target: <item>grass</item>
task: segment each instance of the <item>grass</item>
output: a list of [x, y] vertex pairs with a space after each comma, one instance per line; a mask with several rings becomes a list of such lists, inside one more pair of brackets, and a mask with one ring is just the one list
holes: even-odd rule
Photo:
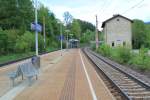
[[[12, 61], [16, 60], [27, 57], [32, 56], [36, 53], [34, 52], [30, 52], [26, 53], [21, 53], [11, 54], [0, 56], [0, 64], [1, 64]], [[59, 49], [53, 48], [47, 48], [46, 50], [47, 52], [51, 52]]]
[[150, 56], [148, 54], [148, 49], [146, 48], [140, 48], [139, 52], [140, 50], [139, 54], [134, 54], [136, 53], [131, 52], [131, 50], [125, 47], [110, 48], [110, 47], [104, 44], [105, 45], [101, 45], [96, 51], [102, 55], [108, 57], [109, 59], [110, 57], [112, 61], [113, 60], [121, 64], [128, 65], [134, 68], [144, 71], [150, 71]]
[[20, 54], [21, 53], [17, 54], [11, 54], [0, 56], [0, 64], [1, 64], [12, 61], [16, 60], [27, 57], [34, 55], [34, 52], [28, 52], [30, 53], [26, 53]]

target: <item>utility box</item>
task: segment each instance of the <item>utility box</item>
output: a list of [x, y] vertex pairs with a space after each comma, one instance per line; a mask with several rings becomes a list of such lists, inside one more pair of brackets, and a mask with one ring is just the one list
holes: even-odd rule
[[39, 56], [36, 56], [32, 57], [31, 61], [34, 66], [38, 69], [40, 68], [40, 57]]

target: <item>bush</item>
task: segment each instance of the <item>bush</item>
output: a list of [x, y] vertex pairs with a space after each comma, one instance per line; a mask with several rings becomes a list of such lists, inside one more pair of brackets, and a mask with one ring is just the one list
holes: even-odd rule
[[143, 48], [143, 47], [139, 50], [139, 54], [138, 54], [131, 52], [132, 51], [128, 48], [124, 47], [111, 48], [107, 45], [104, 44], [102, 45], [98, 48], [97, 52], [103, 55], [104, 56], [110, 57], [111, 59], [116, 61], [122, 64], [127, 64], [132, 65], [136, 68], [144, 71], [146, 70], [150, 70], [150, 56], [148, 54], [148, 50], [147, 48]]
[[12, 53], [15, 51], [14, 49], [16, 42], [16, 41], [18, 37], [18, 33], [19, 31], [14, 29], [8, 30], [4, 30], [0, 29], [0, 47], [1, 45], [0, 51], [0, 55], [2, 55]]
[[96, 44], [95, 43], [91, 43], [91, 45], [90, 45], [92, 50], [96, 50]]
[[7, 42], [8, 38], [6, 32], [4, 32], [1, 28], [0, 31], [0, 55], [6, 54], [7, 50]]
[[21, 36], [19, 36], [21, 37], [17, 39], [15, 47], [15, 51], [20, 53], [25, 52], [27, 52], [33, 50], [33, 48], [36, 48], [34, 47], [35, 43], [34, 40], [35, 42], [35, 36], [31, 33], [27, 31]]
[[97, 52], [103, 54], [101, 55], [105, 56], [109, 57], [111, 53], [111, 49], [110, 46], [106, 45], [107, 44], [103, 44], [100, 46], [99, 47], [97, 50]]
[[130, 61], [131, 57], [131, 55], [132, 55], [130, 51], [132, 51], [128, 48], [124, 47], [116, 47], [118, 48], [113, 48], [111, 52], [111, 58], [119, 62], [120, 63], [128, 63]]
[[147, 48], [143, 48], [143, 47], [139, 50], [139, 54], [134, 54], [134, 56], [132, 56], [132, 58], [130, 62], [131, 65], [135, 65], [133, 66], [135, 67], [142, 70], [146, 70], [146, 69], [150, 70], [150, 57], [148, 55], [148, 49]]

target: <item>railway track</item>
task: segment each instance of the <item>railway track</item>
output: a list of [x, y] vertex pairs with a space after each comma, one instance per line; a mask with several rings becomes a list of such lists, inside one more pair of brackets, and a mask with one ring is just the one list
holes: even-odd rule
[[110, 62], [106, 61], [102, 58], [92, 51], [86, 48], [87, 49], [84, 49], [85, 54], [87, 55], [89, 59], [93, 62], [100, 71], [96, 71], [98, 72], [102, 72], [104, 76], [108, 78], [107, 79], [114, 85], [112, 86], [115, 86], [120, 94], [121, 98], [125, 98], [123, 100], [125, 99], [130, 100], [150, 100], [150, 86], [145, 83], [139, 79], [136, 78], [127, 73], [122, 71], [116, 67], [111, 64], [113, 63], [108, 63]]

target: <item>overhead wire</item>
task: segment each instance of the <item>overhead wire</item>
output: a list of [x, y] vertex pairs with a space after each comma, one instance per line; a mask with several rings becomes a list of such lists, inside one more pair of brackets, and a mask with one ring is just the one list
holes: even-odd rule
[[131, 10], [135, 8], [145, 0], [142, 0], [136, 4], [122, 13], [123, 14], [124, 14]]

